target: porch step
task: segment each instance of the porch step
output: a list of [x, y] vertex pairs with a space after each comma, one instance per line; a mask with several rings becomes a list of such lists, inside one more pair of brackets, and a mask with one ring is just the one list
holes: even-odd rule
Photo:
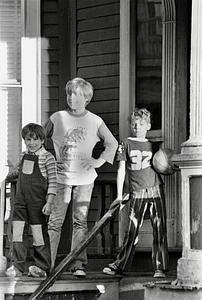
[[[159, 281], [152, 277], [153, 273], [124, 273], [124, 276], [109, 276], [102, 273], [94, 272], [88, 273], [85, 279], [74, 278], [71, 273], [67, 272], [62, 274], [58, 280], [52, 285], [40, 300], [97, 300], [95, 299], [104, 300], [157, 300], [168, 299], [166, 298], [145, 298], [145, 284], [149, 282], [154, 284]], [[42, 280], [25, 276], [17, 278], [0, 277], [0, 300], [2, 295], [6, 295], [5, 300], [27, 300], [40, 284]], [[174, 280], [175, 277], [168, 277], [168, 280]], [[179, 298], [173, 298], [174, 300]]]
[[[64, 273], [48, 290], [46, 294], [40, 300], [62, 300], [66, 299], [83, 300], [92, 300], [96, 299], [103, 300], [119, 300], [119, 285], [120, 277], [110, 277], [103, 274], [92, 273], [88, 274], [85, 279], [74, 278], [71, 273]], [[34, 292], [41, 282], [41, 279], [32, 278], [27, 276], [23, 276], [19, 278], [0, 277], [0, 294], [6, 295], [5, 299], [14, 300], [23, 300], [28, 299], [30, 295]]]
[[[132, 277], [125, 277], [127, 278], [122, 278], [120, 282], [119, 299], [120, 300], [144, 300], [144, 287], [141, 281], [142, 281], [142, 277], [141, 280], [138, 276], [137, 278]], [[147, 279], [148, 281], [148, 278]]]

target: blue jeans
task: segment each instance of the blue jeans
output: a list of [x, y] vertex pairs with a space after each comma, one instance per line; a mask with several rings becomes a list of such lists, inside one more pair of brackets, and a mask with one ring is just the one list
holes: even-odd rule
[[[57, 188], [57, 195], [52, 212], [49, 219], [48, 227], [48, 231], [50, 239], [51, 253], [51, 269], [54, 267], [57, 253], [57, 251], [60, 240], [62, 226], [65, 219], [66, 214], [68, 206], [72, 199], [72, 214], [73, 228], [72, 237], [71, 250], [75, 248], [85, 237], [87, 233], [87, 221], [88, 211], [91, 199], [92, 192], [94, 183], [87, 185], [70, 186], [58, 183]], [[77, 268], [83, 268], [87, 263], [87, 254], [85, 250], [79, 254], [70, 269]]]

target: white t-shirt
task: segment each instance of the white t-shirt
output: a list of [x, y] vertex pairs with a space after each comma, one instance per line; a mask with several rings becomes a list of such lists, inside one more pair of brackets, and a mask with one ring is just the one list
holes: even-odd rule
[[88, 111], [79, 116], [70, 114], [68, 111], [64, 110], [55, 113], [49, 118], [53, 125], [52, 139], [56, 155], [57, 161], [63, 163], [64, 171], [58, 171], [57, 180], [60, 183], [71, 185], [80, 185], [89, 184], [93, 182], [97, 176], [95, 169], [91, 167], [88, 171], [82, 164], [86, 160], [91, 158], [93, 149], [97, 142], [101, 139], [103, 139], [105, 148], [100, 157], [112, 164], [118, 143], [100, 117]]

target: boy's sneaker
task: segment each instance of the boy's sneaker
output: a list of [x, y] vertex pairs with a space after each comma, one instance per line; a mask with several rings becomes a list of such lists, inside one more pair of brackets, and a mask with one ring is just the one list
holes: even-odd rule
[[74, 269], [72, 272], [73, 275], [77, 277], [86, 277], [86, 273], [84, 269], [81, 269], [77, 268], [79, 269]]
[[119, 268], [114, 264], [109, 264], [107, 268], [106, 266], [103, 270], [103, 274], [104, 273], [108, 275], [113, 275], [111, 276], [117, 275], [122, 273], [122, 270]]
[[156, 270], [153, 276], [155, 278], [165, 278], [166, 277], [165, 273], [161, 270]]
[[39, 278], [46, 277], [47, 275], [45, 271], [40, 268], [36, 266], [30, 266], [29, 269], [28, 276], [33, 276], [31, 277]]
[[7, 275], [5, 276], [12, 277], [18, 277], [22, 276], [22, 272], [17, 269], [13, 264], [12, 266], [7, 269], [5, 273]]

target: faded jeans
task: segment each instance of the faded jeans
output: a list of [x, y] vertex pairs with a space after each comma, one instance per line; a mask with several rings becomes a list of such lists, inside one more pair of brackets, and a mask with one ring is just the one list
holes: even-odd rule
[[[87, 185], [70, 186], [58, 183], [57, 188], [57, 195], [52, 212], [49, 219], [48, 227], [48, 231], [50, 239], [51, 253], [51, 270], [54, 267], [57, 253], [57, 251], [60, 240], [62, 226], [65, 219], [66, 214], [68, 206], [72, 199], [72, 214], [73, 228], [72, 237], [71, 250], [75, 248], [85, 237], [87, 233], [87, 221], [88, 211], [91, 199], [92, 192], [94, 183]], [[77, 268], [83, 268], [87, 263], [87, 256], [86, 249], [79, 254], [70, 269]]]

